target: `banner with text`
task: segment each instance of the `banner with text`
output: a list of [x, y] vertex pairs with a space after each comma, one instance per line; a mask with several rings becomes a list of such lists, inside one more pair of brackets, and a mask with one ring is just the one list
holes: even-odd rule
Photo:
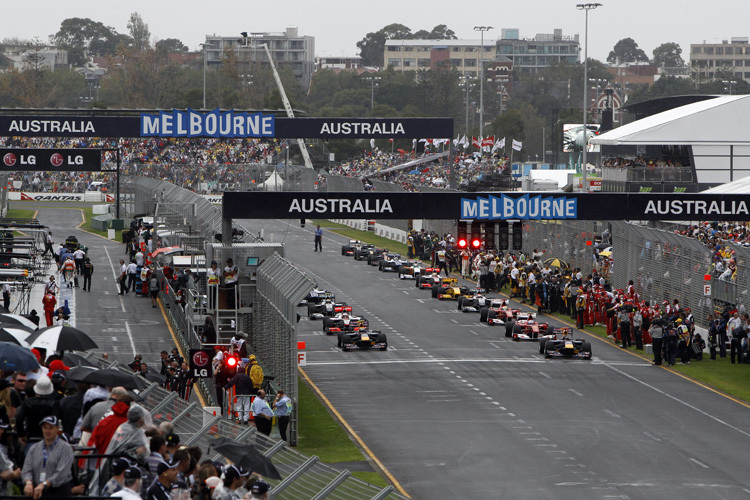
[[101, 149], [35, 149], [13, 148], [1, 148], [0, 153], [0, 170], [5, 171], [101, 171]]

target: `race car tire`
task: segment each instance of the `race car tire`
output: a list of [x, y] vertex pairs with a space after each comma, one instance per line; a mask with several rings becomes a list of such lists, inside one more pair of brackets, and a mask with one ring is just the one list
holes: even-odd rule
[[385, 333], [381, 333], [380, 335], [379, 333], [378, 341], [384, 343], [384, 347], [381, 347], [380, 350], [382, 351], [386, 351], [388, 348], [387, 337]]
[[328, 330], [332, 324], [332, 320], [330, 318], [324, 317], [323, 320], [323, 329], [326, 333], [330, 333]]
[[383, 271], [384, 268], [383, 263], [381, 260], [378, 264], [378, 269], [379, 271]]
[[437, 298], [438, 294], [438, 291], [439, 287], [437, 285], [433, 285], [431, 291], [432, 298]]
[[583, 342], [582, 344], [581, 351], [588, 354], [588, 359], [592, 359], [592, 347], [590, 342]]
[[421, 284], [419, 277], [416, 281], [415, 279], [415, 286], [418, 288], [420, 288], [420, 284]]
[[507, 321], [505, 325], [505, 337], [509, 337], [508, 338], [512, 337], [512, 335], [515, 325], [513, 321]]
[[317, 312], [317, 305], [312, 304], [308, 304], [308, 318], [312, 319], [313, 318], [313, 314]]
[[339, 333], [337, 336], [337, 346], [338, 348], [342, 348], [343, 343], [342, 342], [343, 337], [343, 333]]
[[465, 297], [459, 297], [457, 301], [457, 309], [462, 312], [463, 308]]
[[346, 246], [342, 246], [341, 249], [341, 255], [344, 256], [346, 255]]
[[487, 319], [496, 319], [497, 317], [497, 312], [494, 310], [492, 310], [490, 309], [487, 314]]
[[541, 354], [545, 354], [545, 346], [547, 342], [547, 339], [540, 339], [539, 344], [539, 353]]
[[[552, 357], [550, 353], [552, 351], [552, 347], [546, 345], [549, 343], [545, 343], [545, 345], [544, 354], [545, 358], [550, 358]], [[548, 344], [552, 344], [551, 342]]]
[[480, 308], [480, 322], [484, 323], [488, 322], [488, 318], [489, 308], [487, 307], [484, 307]]
[[522, 329], [521, 325], [515, 325], [514, 323], [513, 329], [513, 333], [522, 333]]

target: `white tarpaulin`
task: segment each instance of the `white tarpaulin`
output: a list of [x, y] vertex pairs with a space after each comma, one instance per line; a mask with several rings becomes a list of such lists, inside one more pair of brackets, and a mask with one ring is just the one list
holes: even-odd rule
[[261, 186], [264, 189], [268, 191], [274, 191], [283, 190], [284, 183], [284, 179], [280, 177], [275, 170], [266, 180]]
[[702, 145], [709, 146], [750, 145], [750, 94], [737, 96], [723, 96], [686, 105], [644, 118], [607, 132], [590, 140], [591, 144], [608, 145]]

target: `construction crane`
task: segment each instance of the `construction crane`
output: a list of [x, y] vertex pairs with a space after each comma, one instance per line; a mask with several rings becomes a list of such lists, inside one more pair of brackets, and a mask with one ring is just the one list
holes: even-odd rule
[[[274, 78], [281, 96], [282, 101], [288, 117], [294, 118], [294, 113], [286, 94], [282, 83], [274, 62], [270, 51], [267, 44], [259, 44], [265, 49]], [[303, 157], [304, 163], [307, 168], [313, 169], [313, 165], [304, 141], [302, 138], [298, 138], [297, 142]]]

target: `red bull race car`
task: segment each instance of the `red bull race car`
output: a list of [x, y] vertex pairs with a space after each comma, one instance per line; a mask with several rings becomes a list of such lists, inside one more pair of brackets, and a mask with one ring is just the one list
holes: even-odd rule
[[338, 333], [338, 347], [343, 351], [347, 351], [354, 348], [363, 349], [378, 349], [385, 352], [388, 348], [387, 338], [386, 334], [379, 331], [368, 331], [366, 327], [360, 327], [357, 331], [349, 332], [342, 332]]
[[318, 304], [308, 304], [308, 319], [320, 319], [326, 317], [332, 317], [342, 313], [352, 313], [352, 307], [343, 302], [341, 303], [337, 303], [332, 300], [328, 299], [323, 302]]
[[572, 339], [570, 336], [566, 335], [558, 339], [544, 339], [540, 340], [540, 353], [544, 354], [545, 358], [573, 358], [592, 359], [592, 351], [590, 342], [580, 339]]

